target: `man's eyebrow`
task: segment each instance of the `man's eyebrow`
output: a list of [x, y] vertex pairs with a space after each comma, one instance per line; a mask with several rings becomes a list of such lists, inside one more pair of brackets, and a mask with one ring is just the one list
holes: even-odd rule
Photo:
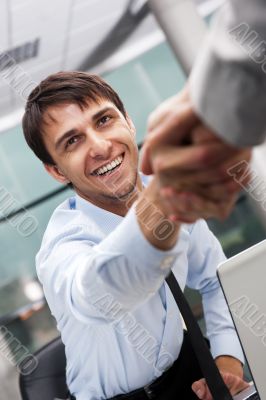
[[78, 133], [78, 130], [76, 129], [72, 129], [66, 132], [56, 141], [55, 145], [55, 149], [58, 150], [58, 149], [65, 140], [70, 137]]
[[114, 107], [108, 106], [106, 107], [105, 107], [101, 110], [97, 112], [97, 113], [92, 116], [92, 120], [94, 121], [98, 119], [107, 112], [110, 111], [115, 111], [116, 113], [116, 109]]

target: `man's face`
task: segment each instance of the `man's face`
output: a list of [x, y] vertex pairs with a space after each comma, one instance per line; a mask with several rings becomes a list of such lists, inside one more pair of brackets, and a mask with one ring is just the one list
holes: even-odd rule
[[138, 159], [138, 150], [135, 141], [135, 129], [130, 119], [126, 119], [111, 101], [100, 100], [99, 104], [91, 103], [82, 111], [77, 104], [65, 104], [51, 107], [46, 111], [44, 130], [44, 141], [48, 151], [57, 166], [45, 166], [49, 173], [62, 183], [71, 182], [77, 192], [83, 197], [97, 205], [102, 206], [120, 201], [133, 191], [136, 185], [138, 177], [137, 169]]

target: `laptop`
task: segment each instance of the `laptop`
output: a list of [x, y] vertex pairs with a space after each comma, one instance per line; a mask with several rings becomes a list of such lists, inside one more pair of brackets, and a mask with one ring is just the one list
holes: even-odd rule
[[265, 240], [227, 260], [219, 265], [217, 273], [222, 288], [236, 328], [245, 356], [254, 381], [250, 383], [250, 387], [234, 397], [235, 400], [254, 399], [266, 400], [266, 240]]

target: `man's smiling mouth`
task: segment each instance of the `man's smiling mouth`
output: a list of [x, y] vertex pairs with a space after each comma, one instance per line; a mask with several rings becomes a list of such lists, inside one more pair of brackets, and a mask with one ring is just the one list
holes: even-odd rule
[[124, 154], [126, 153], [124, 153], [114, 159], [108, 163], [107, 163], [99, 168], [98, 168], [91, 173], [91, 175], [96, 176], [104, 176], [109, 175], [117, 169], [118, 169], [121, 164], [122, 164], [124, 158]]

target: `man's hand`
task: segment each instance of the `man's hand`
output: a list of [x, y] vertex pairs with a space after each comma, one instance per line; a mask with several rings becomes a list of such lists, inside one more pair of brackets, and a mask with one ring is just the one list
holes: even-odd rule
[[170, 250], [176, 243], [180, 226], [178, 223], [171, 221], [167, 218], [167, 212], [166, 205], [160, 195], [158, 189], [158, 181], [156, 176], [139, 195], [136, 205], [136, 212], [137, 218], [141, 231], [149, 242], [155, 247], [161, 250]]
[[[243, 371], [242, 364], [236, 359], [232, 357], [228, 356], [220, 356], [215, 360], [224, 381], [230, 391], [231, 394], [234, 395], [247, 388], [249, 384], [243, 380]], [[200, 399], [207, 400], [211, 400], [213, 399], [205, 380], [206, 379], [201, 379], [201, 380], [194, 382], [192, 386], [192, 389]]]
[[166, 101], [150, 116], [148, 124], [148, 136], [143, 147], [142, 164], [142, 171], [147, 174], [154, 173], [159, 179], [161, 192], [168, 204], [168, 209], [171, 209], [171, 218], [183, 222], [193, 222], [199, 218], [216, 217], [220, 219], [227, 217], [235, 203], [239, 190], [250, 180], [247, 174], [245, 180], [241, 181], [241, 186], [230, 177], [227, 170], [238, 162], [244, 160], [249, 162], [251, 157], [251, 149], [238, 149], [226, 143], [211, 131], [207, 126], [202, 123], [194, 111], [187, 87], [182, 93]]

